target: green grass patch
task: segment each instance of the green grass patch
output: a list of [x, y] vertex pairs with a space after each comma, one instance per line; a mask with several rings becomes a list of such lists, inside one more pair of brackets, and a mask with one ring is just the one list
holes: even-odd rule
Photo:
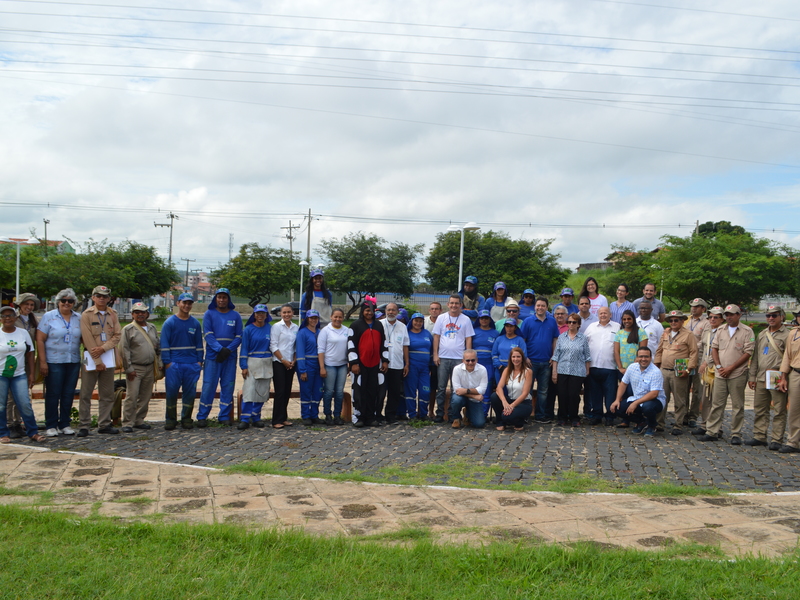
[[791, 598], [800, 595], [799, 551], [777, 560], [750, 556], [728, 562], [715, 548], [678, 544], [660, 551], [634, 551], [581, 542], [570, 547], [497, 541], [475, 546], [436, 543], [422, 532], [400, 532], [398, 544], [391, 536], [380, 539], [312, 536], [299, 531], [251, 531], [231, 525], [196, 525], [141, 522], [123, 524], [101, 516], [77, 519], [73, 515], [0, 505], [0, 542], [4, 551], [0, 587], [15, 597], [73, 598], [84, 597], [161, 599], [208, 598], [296, 598], [365, 600], [424, 599], [428, 600], [461, 599], [619, 599], [678, 600], [700, 598], [750, 599], [755, 598]]
[[[590, 474], [571, 471], [564, 471], [556, 475], [537, 474], [523, 482], [504, 484], [493, 483], [508, 471], [509, 466], [481, 465], [463, 458], [457, 457], [442, 463], [422, 464], [412, 468], [407, 466], [384, 466], [368, 473], [357, 470], [340, 473], [322, 472], [312, 467], [304, 470], [287, 470], [280, 461], [251, 461], [224, 468], [225, 473], [262, 474], [313, 477], [338, 481], [381, 483], [416, 486], [433, 485], [446, 485], [455, 487], [506, 490], [522, 492], [543, 491], [570, 493], [602, 492], [607, 493], [628, 493], [646, 496], [715, 496], [725, 494], [725, 490], [700, 486], [682, 485], [667, 481], [626, 485]], [[525, 469], [530, 467], [525, 462], [514, 467]]]
[[39, 496], [44, 492], [36, 491], [26, 490], [15, 488], [10, 488], [0, 485], [0, 496]]

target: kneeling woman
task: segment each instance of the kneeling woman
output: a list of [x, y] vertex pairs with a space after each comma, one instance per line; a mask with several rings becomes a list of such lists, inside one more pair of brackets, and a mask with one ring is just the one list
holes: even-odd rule
[[319, 418], [319, 405], [323, 395], [323, 387], [318, 354], [319, 314], [315, 309], [306, 311], [302, 326], [299, 330], [296, 341], [297, 370], [300, 381], [301, 415], [303, 425], [325, 424], [325, 421]]
[[261, 419], [261, 413], [264, 403], [268, 400], [270, 387], [273, 375], [273, 358], [270, 350], [271, 334], [270, 318], [267, 305], [259, 304], [254, 307], [253, 315], [243, 331], [241, 349], [239, 360], [244, 380], [242, 410], [238, 430], [246, 430], [251, 426], [261, 428], [265, 426]]
[[495, 392], [492, 396], [492, 406], [496, 415], [497, 431], [503, 431], [508, 426], [514, 427], [515, 431], [522, 431], [526, 420], [532, 413], [533, 408], [531, 395], [532, 379], [532, 371], [526, 365], [526, 360], [520, 347], [513, 347], [510, 352], [507, 367], [503, 372]]

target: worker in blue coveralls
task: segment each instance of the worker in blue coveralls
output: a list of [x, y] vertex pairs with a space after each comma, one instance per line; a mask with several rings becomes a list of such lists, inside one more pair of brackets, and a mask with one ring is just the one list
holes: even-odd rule
[[165, 430], [174, 430], [177, 424], [177, 402], [179, 390], [183, 391], [182, 400], [181, 425], [183, 429], [193, 429], [192, 415], [196, 393], [196, 389], [203, 361], [202, 328], [198, 320], [190, 315], [194, 300], [192, 294], [184, 293], [179, 296], [177, 304], [178, 313], [167, 318], [160, 335], [161, 356], [165, 371], [166, 403]]
[[318, 344], [319, 326], [319, 314], [315, 309], [311, 309], [306, 312], [296, 339], [296, 349], [297, 371], [299, 379], [301, 406], [301, 417], [303, 425], [325, 424], [324, 420], [319, 418], [319, 407], [324, 391], [324, 383], [320, 373]]
[[483, 309], [478, 312], [478, 318], [473, 322], [474, 336], [472, 342], [472, 349], [477, 352], [478, 363], [486, 367], [488, 384], [483, 396], [483, 401], [484, 415], [487, 416], [491, 405], [491, 395], [496, 382], [493, 375], [494, 371], [492, 356], [492, 352], [496, 339], [502, 335], [497, 331], [489, 310]]
[[302, 320], [306, 315], [306, 311], [313, 309], [317, 311], [319, 315], [319, 328], [320, 330], [331, 322], [333, 297], [331, 291], [327, 289], [324, 279], [324, 274], [322, 270], [316, 269], [310, 272], [309, 280], [305, 292], [302, 294], [300, 302], [300, 316]]
[[418, 419], [422, 421], [429, 421], [428, 412], [428, 404], [430, 397], [430, 369], [432, 364], [433, 335], [424, 328], [424, 315], [414, 312], [407, 327], [409, 338], [409, 370], [404, 382], [406, 410], [409, 419]]
[[197, 427], [207, 427], [207, 419], [212, 407], [218, 383], [220, 390], [219, 415], [218, 420], [220, 424], [232, 425], [232, 403], [235, 384], [237, 363], [237, 350], [241, 343], [243, 327], [240, 314], [236, 311], [227, 288], [219, 288], [203, 317], [203, 332], [206, 345], [206, 360], [204, 369], [200, 405], [197, 416]]
[[479, 294], [477, 290], [478, 280], [476, 276], [466, 276], [462, 285], [462, 289], [458, 293], [462, 300], [462, 314], [473, 320], [478, 318], [478, 312], [484, 309], [485, 299], [483, 295]]
[[261, 419], [261, 413], [264, 403], [268, 400], [271, 381], [273, 376], [273, 361], [270, 349], [271, 335], [270, 315], [267, 306], [263, 304], [257, 304], [243, 331], [239, 363], [244, 381], [242, 393], [242, 408], [240, 422], [236, 429], [245, 430], [251, 426], [262, 429], [265, 425]]

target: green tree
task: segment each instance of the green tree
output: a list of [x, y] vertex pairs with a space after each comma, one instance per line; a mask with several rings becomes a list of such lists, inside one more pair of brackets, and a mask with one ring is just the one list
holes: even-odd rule
[[297, 283], [296, 279], [299, 274], [299, 259], [287, 250], [276, 248], [270, 245], [262, 246], [256, 243], [248, 243], [241, 246], [238, 254], [218, 270], [214, 271], [211, 277], [212, 281], [220, 287], [226, 287], [236, 294], [249, 297], [251, 306], [261, 303], [268, 303], [272, 294], [287, 292]]
[[[485, 295], [496, 281], [505, 281], [511, 295], [519, 295], [525, 288], [532, 288], [539, 294], [553, 294], [559, 292], [571, 271], [559, 265], [560, 255], [549, 252], [553, 240], [512, 240], [507, 233], [491, 231], [465, 231], [463, 276], [474, 275], [479, 279], [479, 292]], [[436, 290], [443, 291], [454, 291], [460, 288], [461, 282], [457, 282], [458, 276], [461, 232], [445, 232], [437, 234], [436, 242], [427, 257], [427, 279]]]
[[711, 222], [710, 221], [698, 226], [698, 234], [706, 236], [713, 236], [718, 233], [737, 234], [742, 234], [751, 235], [742, 227], [737, 225], [735, 226], [728, 221]]
[[346, 317], [351, 318], [367, 293], [390, 292], [403, 296], [412, 295], [414, 288], [414, 281], [418, 272], [416, 257], [424, 251], [424, 244], [410, 245], [397, 242], [390, 243], [376, 235], [356, 232], [339, 239], [335, 238], [323, 240], [318, 249], [319, 253], [326, 258], [327, 265], [325, 275], [327, 286], [332, 290], [346, 293], [352, 305]]
[[769, 294], [796, 294], [796, 261], [797, 251], [764, 238], [758, 238], [746, 232], [740, 233], [733, 229], [731, 233], [717, 231], [712, 235], [692, 235], [688, 237], [662, 236], [662, 246], [656, 261], [664, 275], [664, 288], [666, 293], [685, 302], [695, 297], [702, 297], [712, 305], [724, 305], [730, 303], [746, 305], [757, 303], [762, 296]]
[[611, 301], [616, 300], [616, 290], [620, 284], [624, 283], [628, 285], [630, 289], [629, 301], [641, 296], [645, 284], [650, 283], [656, 284], [657, 288], [661, 286], [661, 275], [656, 262], [658, 252], [653, 252], [646, 249], [637, 250], [635, 245], [612, 245], [612, 252], [605, 259], [614, 263], [614, 267], [606, 270], [605, 276], [602, 281], [601, 292], [608, 296]]

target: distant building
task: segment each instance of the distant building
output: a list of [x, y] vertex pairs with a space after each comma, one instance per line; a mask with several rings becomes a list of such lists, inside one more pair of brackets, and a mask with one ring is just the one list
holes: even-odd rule
[[[56, 250], [56, 252], [63, 254], [75, 254], [74, 248], [65, 240], [47, 240], [46, 244], [48, 248], [52, 248]], [[20, 242], [20, 245], [31, 246], [40, 245], [45, 243], [43, 239], [39, 240], [36, 244], [28, 243], [27, 238], [9, 238], [9, 242], [0, 241], [0, 244], [11, 244], [16, 242]]]
[[579, 273], [583, 271], [594, 270], [605, 270], [614, 266], [614, 263], [610, 262], [599, 262], [597, 263], [581, 263], [577, 268], [576, 272]]

